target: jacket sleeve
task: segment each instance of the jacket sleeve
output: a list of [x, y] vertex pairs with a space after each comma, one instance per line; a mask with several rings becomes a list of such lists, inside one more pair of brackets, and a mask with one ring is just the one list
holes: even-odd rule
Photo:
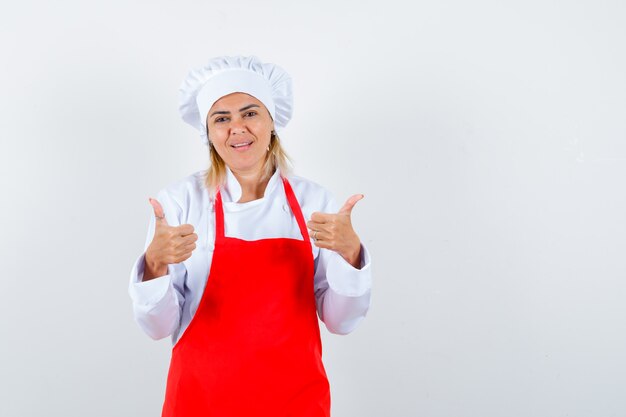
[[[130, 276], [129, 291], [133, 306], [133, 312], [135, 320], [144, 332], [156, 340], [172, 335], [179, 325], [181, 314], [181, 309], [184, 303], [184, 294], [183, 290], [186, 277], [186, 269], [183, 263], [173, 264], [168, 265], [168, 274], [148, 281], [142, 282], [144, 270], [145, 253], [153, 238], [155, 229], [155, 216], [151, 213], [146, 240], [143, 253], [137, 258], [132, 268]], [[182, 210], [175, 201], [164, 189], [157, 194], [157, 199], [162, 205], [167, 222], [172, 226], [180, 225]]]
[[[344, 335], [352, 332], [365, 317], [370, 307], [372, 281], [370, 255], [365, 245], [361, 242], [361, 262], [360, 269], [355, 268], [340, 255], [332, 250], [320, 248], [315, 261], [315, 293], [317, 305], [317, 311], [320, 318], [331, 333]], [[338, 209], [331, 196], [322, 211], [328, 213], [336, 213]]]

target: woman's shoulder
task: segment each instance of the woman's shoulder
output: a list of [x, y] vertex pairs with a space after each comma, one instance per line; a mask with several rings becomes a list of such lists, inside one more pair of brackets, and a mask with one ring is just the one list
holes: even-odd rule
[[312, 211], [325, 211], [331, 209], [334, 204], [334, 198], [332, 194], [328, 189], [314, 181], [298, 175], [290, 174], [287, 178], [293, 190], [296, 197], [305, 210], [308, 208]]

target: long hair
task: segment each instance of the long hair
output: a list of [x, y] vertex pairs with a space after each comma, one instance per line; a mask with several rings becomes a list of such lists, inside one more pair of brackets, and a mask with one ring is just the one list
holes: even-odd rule
[[[263, 167], [262, 180], [267, 179], [272, 176], [277, 167], [278, 167], [282, 175], [288, 176], [291, 172], [292, 161], [281, 145], [280, 140], [275, 131], [272, 131], [269, 147]], [[205, 186], [209, 191], [211, 196], [214, 196], [217, 191], [217, 188], [225, 184], [226, 180], [226, 165], [223, 159], [219, 155], [213, 146], [209, 143], [210, 164], [204, 175]]]

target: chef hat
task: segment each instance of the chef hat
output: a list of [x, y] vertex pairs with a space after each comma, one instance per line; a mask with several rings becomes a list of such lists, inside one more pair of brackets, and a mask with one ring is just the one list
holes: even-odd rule
[[245, 57], [241, 56], [222, 56], [210, 59], [207, 64], [199, 68], [190, 70], [179, 89], [179, 110], [183, 120], [200, 131], [204, 143], [208, 144], [206, 118], [212, 105], [223, 96], [236, 92], [242, 92], [253, 96], [264, 104], [273, 118], [276, 130], [286, 126], [292, 115], [293, 102], [291, 78], [284, 69], [274, 64], [261, 62], [256, 56]]

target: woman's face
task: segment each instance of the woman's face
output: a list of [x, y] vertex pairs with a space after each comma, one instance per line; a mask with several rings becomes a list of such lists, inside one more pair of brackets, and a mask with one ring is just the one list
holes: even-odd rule
[[207, 116], [208, 137], [217, 152], [231, 170], [235, 172], [256, 172], [261, 170], [265, 160], [273, 126], [273, 121], [266, 107], [253, 96], [239, 92], [223, 96], [213, 104]]

